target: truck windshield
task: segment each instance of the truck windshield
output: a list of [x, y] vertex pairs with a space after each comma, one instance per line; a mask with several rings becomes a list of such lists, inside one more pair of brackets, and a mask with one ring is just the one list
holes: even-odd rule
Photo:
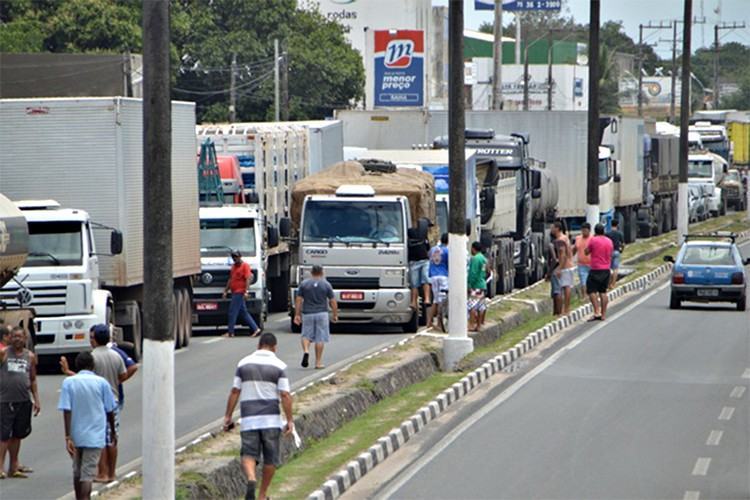
[[448, 232], [448, 202], [444, 200], [436, 202], [436, 212], [437, 224], [440, 230], [440, 235], [444, 234]]
[[43, 222], [29, 222], [29, 255], [25, 265], [30, 267], [55, 266], [81, 265], [83, 254], [82, 223], [78, 221], [47, 221]]
[[404, 239], [403, 209], [399, 202], [349, 201], [331, 201], [308, 201], [305, 206], [302, 234], [302, 242], [351, 243], [402, 243]]
[[710, 151], [716, 154], [723, 155], [727, 152], [728, 148], [727, 143], [723, 138], [716, 138], [708, 139], [704, 137], [702, 140], [704, 147]]
[[243, 256], [254, 256], [256, 252], [256, 242], [253, 219], [244, 218], [240, 219], [204, 219], [200, 221], [200, 240], [202, 256], [229, 256], [229, 251], [239, 249]]
[[713, 175], [713, 166], [712, 161], [708, 160], [690, 160], [688, 164], [688, 176], [694, 178], [705, 178], [710, 179]]

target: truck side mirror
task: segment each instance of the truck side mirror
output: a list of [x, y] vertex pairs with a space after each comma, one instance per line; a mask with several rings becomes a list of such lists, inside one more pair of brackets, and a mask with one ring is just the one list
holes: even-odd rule
[[118, 255], [122, 253], [123, 249], [123, 237], [122, 233], [118, 230], [113, 230], [111, 234], [110, 241], [110, 253], [113, 255]]
[[539, 190], [541, 190], [542, 186], [542, 176], [540, 171], [538, 170], [532, 170], [531, 173], [531, 185], [532, 189]]
[[276, 227], [272, 226], [268, 226], [267, 231], [267, 241], [268, 247], [272, 248], [278, 246], [279, 242], [279, 231]]
[[663, 258], [664, 261], [666, 262], [673, 263], [675, 262], [673, 257], [670, 255], [665, 255]]
[[286, 217], [280, 219], [279, 224], [279, 233], [281, 237], [286, 238], [291, 237], [291, 220]]
[[536, 188], [532, 190], [532, 198], [534, 199], [538, 199], [542, 197], [542, 193], [541, 189]]
[[466, 236], [471, 236], [472, 230], [472, 220], [467, 218], [465, 221], [465, 232]]
[[615, 174], [614, 177], [614, 182], [617, 183], [621, 182], [621, 178], [620, 174]]

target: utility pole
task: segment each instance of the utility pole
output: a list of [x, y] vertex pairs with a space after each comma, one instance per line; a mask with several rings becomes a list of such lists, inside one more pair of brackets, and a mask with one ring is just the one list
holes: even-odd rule
[[677, 39], [677, 21], [673, 21], [672, 24], [673, 29], [672, 48], [672, 62], [670, 100], [670, 123], [674, 124], [676, 116], [675, 117], [676, 85], [676, 74], [677, 68], [676, 61]]
[[463, 30], [464, 26], [463, 7], [463, 0], [449, 0], [449, 68], [448, 109], [449, 161], [450, 184], [449, 189], [449, 264], [451, 271], [449, 278], [450, 294], [448, 308], [455, 313], [449, 315], [449, 334], [443, 343], [444, 359], [448, 370], [453, 370], [461, 359], [473, 350], [473, 340], [468, 336], [466, 308], [467, 294], [467, 273], [466, 268], [468, 239], [465, 228], [466, 200], [465, 133], [464, 67], [463, 60]]
[[600, 56], [599, 51], [600, 0], [590, 0], [589, 47], [589, 80], [588, 125], [587, 172], [587, 194], [586, 221], [590, 223], [592, 227], [600, 222], [599, 203], [598, 162], [599, 134], [599, 60]]
[[553, 45], [554, 47], [553, 33], [551, 30], [548, 34], [548, 69], [547, 82], [548, 86], [547, 93], [547, 110], [552, 110], [553, 84]]
[[521, 29], [522, 11], [516, 11], [515, 15], [516, 19], [515, 34], [515, 64], [520, 64], [521, 53], [521, 49], [522, 27]]
[[289, 121], [289, 97], [288, 84], [289, 70], [288, 53], [285, 49], [282, 54], [281, 83], [280, 81], [281, 91], [281, 117], [282, 121]]
[[278, 39], [274, 39], [274, 121], [280, 121], [280, 64], [279, 43]]
[[170, 97], [170, 0], [143, 0], [143, 178], [144, 248], [143, 349], [142, 432], [143, 476], [142, 499], [147, 500], [175, 498], [174, 466], [175, 460], [174, 340], [173, 333], [174, 318], [172, 268], [171, 102]]
[[678, 200], [677, 235], [677, 243], [682, 244], [684, 237], [688, 232], [688, 153], [689, 144], [688, 139], [690, 106], [691, 52], [692, 8], [692, 0], [684, 0], [683, 38], [682, 57], [682, 83], [680, 119], [679, 156]]
[[236, 51], [232, 55], [231, 67], [230, 82], [230, 96], [229, 115], [229, 119], [230, 123], [234, 123], [236, 120], [236, 86], [237, 66], [237, 62]]
[[492, 110], [503, 110], [502, 79], [502, 54], [503, 50], [502, 37], [502, 0], [495, 0], [494, 17], [494, 24], [493, 31], [494, 35], [493, 58], [493, 72], [492, 95]]
[[714, 26], [714, 62], [713, 66], [714, 86], [714, 109], [720, 109], [720, 77], [719, 73], [720, 45], [720, 31], [725, 30], [744, 29], [746, 26], [744, 22], [740, 23], [735, 22], [731, 23], [723, 22]]
[[528, 53], [530, 45], [528, 42], [524, 50], [524, 61], [523, 84], [523, 105], [524, 111], [529, 111], [529, 68]]

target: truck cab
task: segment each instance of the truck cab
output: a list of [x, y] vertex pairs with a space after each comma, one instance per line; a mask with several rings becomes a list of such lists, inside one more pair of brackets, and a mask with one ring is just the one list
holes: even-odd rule
[[244, 261], [250, 265], [253, 274], [246, 301], [246, 308], [261, 328], [267, 316], [267, 301], [265, 284], [265, 251], [261, 218], [257, 207], [249, 205], [226, 205], [213, 207], [203, 207], [199, 209], [200, 231], [201, 273], [194, 286], [193, 305], [193, 324], [197, 326], [218, 326], [226, 324], [230, 298], [222, 299], [222, 293], [227, 283], [232, 262], [230, 255], [231, 250], [239, 250]]
[[688, 159], [688, 184], [701, 187], [708, 195], [708, 208], [713, 216], [726, 214], [726, 203], [720, 185], [723, 178], [726, 167], [726, 161], [720, 155], [708, 152], [690, 153]]
[[[36, 352], [40, 355], [79, 352], [89, 348], [89, 329], [97, 323], [114, 323], [114, 305], [110, 292], [100, 289], [99, 257], [96, 250], [92, 231], [96, 227], [86, 211], [62, 208], [55, 200], [33, 200], [15, 202], [27, 221], [29, 233], [29, 248], [26, 263], [19, 269], [16, 279], [25, 288], [23, 300], [36, 311], [35, 328]], [[15, 281], [9, 281], [0, 291], [0, 301], [19, 306], [19, 284]], [[111, 243], [111, 254], [118, 254], [122, 245], [121, 236], [113, 236]]]
[[299, 231], [298, 260], [292, 274], [293, 283], [290, 294], [293, 318], [297, 284], [309, 277], [313, 265], [323, 265], [327, 279], [333, 287], [338, 304], [340, 321], [348, 323], [380, 323], [403, 326], [410, 331], [416, 331], [418, 315], [411, 309], [408, 268], [408, 231], [411, 219], [409, 202], [405, 196], [377, 195], [370, 185], [341, 185], [333, 195], [307, 195], [303, 204]]
[[722, 124], [715, 124], [708, 121], [698, 121], [689, 127], [689, 131], [693, 132], [697, 132], [700, 137], [702, 146], [707, 150], [722, 157], [731, 164], [733, 161], [733, 153], [731, 143], [728, 136], [726, 126]]

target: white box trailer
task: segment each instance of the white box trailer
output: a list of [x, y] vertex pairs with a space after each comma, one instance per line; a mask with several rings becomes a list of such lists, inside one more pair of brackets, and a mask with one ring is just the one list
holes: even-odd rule
[[[142, 300], [143, 268], [143, 155], [142, 99], [106, 97], [95, 98], [1, 99], [0, 104], [0, 191], [12, 200], [53, 200], [70, 211], [69, 216], [84, 222], [84, 247], [91, 253], [81, 264], [93, 290], [107, 290], [111, 303], [106, 306], [116, 318], [104, 318], [128, 329], [125, 336], [139, 345], [140, 335], [140, 304]], [[178, 344], [187, 342], [190, 334], [189, 301], [192, 277], [200, 271], [195, 122], [195, 104], [186, 102], [172, 102], [172, 150], [173, 274], [175, 281], [176, 316]], [[38, 203], [26, 214], [37, 222], [68, 217], [52, 203]], [[121, 231], [123, 244], [120, 255], [109, 255], [111, 229]], [[72, 271], [70, 275], [61, 272], [47, 275], [46, 280], [67, 282], [68, 290], [81, 273]], [[71, 352], [82, 349], [82, 343], [66, 344], [58, 339], [51, 343], [58, 351]], [[51, 309], [47, 317], [64, 317], [63, 309]], [[46, 267], [38, 264], [25, 268], [30, 273]], [[71, 309], [69, 289], [64, 311]], [[38, 213], [40, 208], [48, 211], [49, 218]], [[50, 264], [59, 259], [48, 258]], [[59, 335], [59, 331], [44, 332]], [[85, 241], [87, 233], [92, 241]]]

